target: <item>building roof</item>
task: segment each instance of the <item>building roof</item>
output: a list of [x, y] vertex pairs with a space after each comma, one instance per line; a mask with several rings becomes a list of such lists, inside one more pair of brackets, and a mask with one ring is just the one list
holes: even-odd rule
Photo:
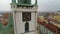
[[53, 32], [59, 31], [60, 28], [57, 26], [53, 24], [48, 23], [47, 25], [45, 22], [40, 22], [38, 19], [37, 22], [41, 25], [45, 27]]

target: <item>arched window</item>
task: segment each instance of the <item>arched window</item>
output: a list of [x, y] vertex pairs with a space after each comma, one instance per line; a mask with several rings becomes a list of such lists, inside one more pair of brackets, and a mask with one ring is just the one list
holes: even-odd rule
[[25, 24], [25, 32], [28, 32], [29, 30], [29, 23], [27, 21]]

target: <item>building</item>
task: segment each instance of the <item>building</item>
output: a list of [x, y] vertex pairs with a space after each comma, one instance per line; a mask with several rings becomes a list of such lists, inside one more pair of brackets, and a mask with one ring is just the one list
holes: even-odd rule
[[0, 15], [1, 19], [0, 17], [0, 21], [5, 27], [8, 23], [10, 13], [2, 13], [1, 17]]
[[37, 34], [37, 28], [36, 30], [37, 24], [37, 8], [38, 8], [37, 4], [37, 0], [35, 2], [35, 4], [31, 4], [31, 0], [17, 0], [17, 3], [16, 0], [12, 0], [11, 7], [12, 12], [13, 10], [13, 14], [14, 26], [14, 33], [17, 34]]
[[[38, 25], [39, 25], [38, 28], [40, 33], [43, 34], [60, 34], [60, 20], [59, 22], [60, 18], [59, 19], [60, 15], [56, 14], [58, 15], [52, 13], [51, 15], [49, 13], [50, 17], [52, 14], [54, 16], [52, 18], [48, 18], [48, 16], [47, 16], [46, 20], [44, 15], [43, 17], [41, 16], [37, 17], [40, 19], [37, 19]], [[43, 18], [43, 19], [42, 20], [42, 18]]]

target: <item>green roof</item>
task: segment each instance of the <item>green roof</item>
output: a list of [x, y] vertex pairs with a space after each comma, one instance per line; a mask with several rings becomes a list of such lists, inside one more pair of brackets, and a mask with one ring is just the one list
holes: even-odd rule
[[11, 4], [11, 5], [15, 5], [26, 6], [35, 6], [35, 3], [34, 5], [30, 4], [22, 4], [14, 3], [16, 4], [12, 3]]
[[31, 0], [17, 0], [17, 2], [16, 4], [16, 0], [12, 0], [11, 6], [12, 5], [16, 5], [27, 6], [32, 6], [37, 5], [37, 0], [34, 2], [36, 3], [32, 5], [31, 2]]

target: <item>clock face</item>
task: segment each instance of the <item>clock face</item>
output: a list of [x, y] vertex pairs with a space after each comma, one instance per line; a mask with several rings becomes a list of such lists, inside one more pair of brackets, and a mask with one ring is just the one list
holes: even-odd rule
[[30, 21], [31, 19], [31, 12], [24, 12], [23, 11], [22, 16], [23, 21]]

